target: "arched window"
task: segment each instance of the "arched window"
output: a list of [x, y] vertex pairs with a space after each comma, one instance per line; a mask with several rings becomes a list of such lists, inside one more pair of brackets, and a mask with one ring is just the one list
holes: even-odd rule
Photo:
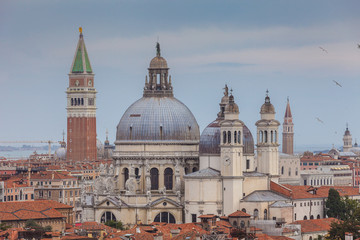
[[313, 240], [312, 235], [311, 237], [310, 235], [309, 240]]
[[312, 215], [311, 214], [310, 219], [314, 219], [314, 216]]
[[80, 98], [77, 99], [78, 105], [80, 105]]
[[197, 172], [198, 170], [198, 168], [197, 167], [193, 167], [192, 172]]
[[273, 143], [274, 137], [273, 131], [271, 131], [271, 143]]
[[229, 130], [227, 134], [228, 134], [228, 142], [230, 145], [231, 141], [231, 132]]
[[167, 190], [171, 190], [173, 187], [173, 170], [170, 168], [166, 168], [164, 172], [164, 184]]
[[264, 220], [267, 220], [267, 209], [265, 209], [264, 212]]
[[237, 226], [237, 221], [233, 221], [233, 226]]
[[129, 178], [129, 172], [128, 168], [124, 168], [123, 170], [124, 178], [124, 187], [125, 189], [125, 184], [126, 182]]
[[282, 166], [281, 169], [281, 173], [283, 176], [284, 172], [284, 166]]
[[263, 141], [263, 131], [260, 131], [259, 133], [260, 139], [260, 143], [264, 142]]
[[245, 228], [245, 222], [242, 220], [240, 224], [240, 226], [241, 228]]
[[71, 106], [73, 106], [73, 98], [71, 98]]
[[291, 176], [291, 168], [289, 168], [288, 175], [289, 176]]
[[317, 217], [317, 219], [320, 219], [320, 214], [318, 214]]
[[264, 138], [265, 138], [264, 142], [267, 143], [268, 141], [268, 132], [266, 131], [264, 131]]
[[112, 212], [108, 211], [107, 211], [105, 212], [104, 212], [101, 218], [101, 223], [105, 223], [109, 221], [116, 221], [116, 217], [115, 216]]
[[295, 175], [298, 176], [298, 168], [296, 167], [295, 171]]
[[171, 213], [167, 212], [163, 212], [159, 213], [154, 219], [154, 222], [158, 222], [171, 223], [175, 223], [175, 219], [173, 215]]
[[244, 207], [241, 211], [245, 213], [246, 213], [246, 209]]
[[226, 142], [227, 137], [226, 136], [226, 131], [223, 131], [223, 144], [227, 143]]
[[185, 170], [185, 175], [188, 174], [189, 171], [187, 167], [185, 167], [184, 172]]
[[238, 131], [238, 142], [240, 145], [241, 141], [241, 133], [242, 132]]
[[303, 220], [307, 220], [307, 216], [304, 216]]
[[151, 190], [158, 190], [159, 188], [159, 172], [157, 168], [152, 168], [150, 171], [151, 186]]
[[258, 209], [254, 209], [254, 218], [257, 218], [259, 214], [259, 213]]
[[81, 105], [84, 105], [84, 101], [82, 97], [81, 100]]
[[237, 143], [237, 133], [238, 132], [234, 131], [234, 143]]
[[135, 168], [135, 178], [138, 179], [140, 178], [139, 169], [140, 168]]

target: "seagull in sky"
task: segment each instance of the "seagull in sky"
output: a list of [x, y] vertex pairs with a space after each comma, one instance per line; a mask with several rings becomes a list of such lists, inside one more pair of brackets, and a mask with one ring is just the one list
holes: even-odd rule
[[316, 120], [323, 124], [325, 123], [320, 119], [317, 117], [316, 116]]
[[342, 87], [342, 85], [336, 81], [334, 79], [333, 82], [340, 87]]
[[322, 47], [320, 45], [319, 47], [320, 49], [325, 52], [328, 53], [328, 51]]

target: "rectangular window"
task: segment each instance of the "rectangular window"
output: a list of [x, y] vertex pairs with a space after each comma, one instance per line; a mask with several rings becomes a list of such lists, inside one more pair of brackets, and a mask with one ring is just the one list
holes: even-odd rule
[[48, 192], [48, 196], [50, 199], [51, 195], [51, 191]]
[[94, 104], [94, 98], [89, 98], [88, 100], [88, 104], [89, 106], [93, 106]]
[[302, 164], [305, 166], [307, 166], [307, 163], [305, 162]]
[[70, 191], [70, 197], [74, 196], [73, 195], [73, 191]]
[[248, 158], [246, 161], [246, 169], [250, 169], [250, 160]]
[[315, 163], [316, 166], [320, 165], [318, 164], [320, 163]]
[[15, 196], [15, 201], [19, 200], [18, 199], [18, 196], [16, 194]]
[[300, 203], [300, 207], [302, 207], [302, 203]]
[[59, 192], [59, 197], [62, 197], [62, 191]]
[[309, 166], [313, 166], [313, 163], [309, 163]]
[[4, 196], [4, 202], [6, 202], [6, 196]]
[[31, 199], [34, 199], [34, 194], [31, 194]]
[[197, 222], [197, 215], [195, 214], [191, 214], [192, 218], [192, 222]]
[[28, 194], [25, 194], [25, 200], [28, 200]]

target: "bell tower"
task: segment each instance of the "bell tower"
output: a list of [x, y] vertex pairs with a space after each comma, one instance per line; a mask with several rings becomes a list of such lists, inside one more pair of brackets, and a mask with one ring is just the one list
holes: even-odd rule
[[283, 131], [282, 136], [283, 134], [282, 147], [282, 152], [286, 154], [293, 155], [293, 149], [294, 127], [292, 115], [289, 102], [289, 97], [287, 100], [286, 112], [285, 113], [283, 125]]
[[352, 147], [352, 136], [348, 128], [348, 124], [347, 123], [345, 134], [344, 132], [343, 141], [343, 152], [349, 152]]
[[73, 162], [78, 161], [94, 161], [97, 159], [96, 136], [96, 90], [94, 87], [94, 76], [85, 45], [81, 26], [79, 29], [80, 34], [75, 54], [69, 75], [69, 85], [66, 92], [67, 94], [67, 161]]
[[[228, 103], [225, 107], [224, 118], [220, 123], [220, 128], [221, 140], [220, 144], [221, 152], [221, 175], [223, 179], [223, 190], [224, 214], [227, 215], [239, 209], [239, 200], [242, 199], [242, 191], [244, 165], [242, 165], [243, 161], [243, 129], [244, 123], [239, 120], [239, 110], [238, 105], [234, 102], [234, 98], [232, 94], [230, 94]], [[225, 88], [225, 96], [228, 96], [228, 90], [226, 85]]]
[[274, 106], [270, 103], [270, 98], [267, 91], [266, 93], [265, 102], [262, 106], [260, 111], [261, 119], [256, 122], [257, 130], [257, 160], [258, 172], [270, 175], [270, 177], [275, 177], [274, 181], [279, 175], [279, 153], [278, 146], [279, 148], [278, 139], [278, 129], [280, 122], [275, 119], [275, 110]]

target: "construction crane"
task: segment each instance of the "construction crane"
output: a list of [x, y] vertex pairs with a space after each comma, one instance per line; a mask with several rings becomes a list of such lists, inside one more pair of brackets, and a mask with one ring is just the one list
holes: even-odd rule
[[47, 143], [48, 145], [48, 153], [50, 159], [51, 156], [51, 144], [58, 143], [62, 144], [61, 143], [61, 141], [54, 141], [48, 140], [46, 141], [0, 141], [0, 144], [11, 143]]

